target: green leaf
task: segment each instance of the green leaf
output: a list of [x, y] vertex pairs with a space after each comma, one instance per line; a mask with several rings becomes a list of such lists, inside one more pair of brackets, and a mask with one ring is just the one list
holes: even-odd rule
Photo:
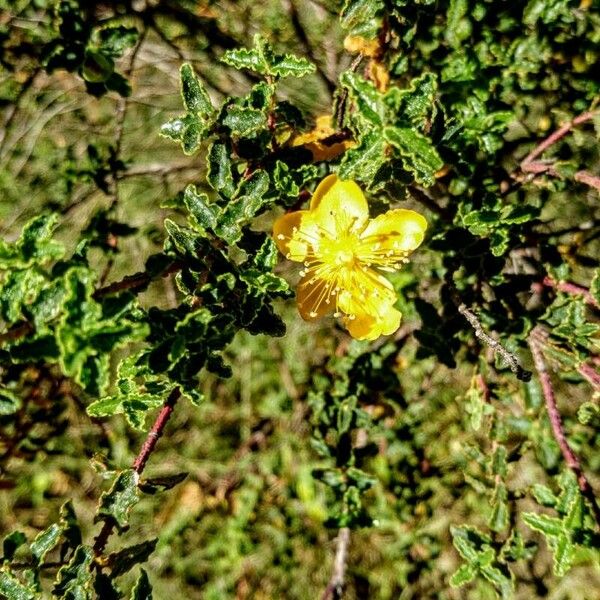
[[267, 115], [261, 110], [249, 107], [243, 107], [232, 105], [226, 108], [226, 113], [222, 121], [223, 125], [229, 128], [233, 136], [246, 138], [255, 136], [259, 132], [265, 129], [267, 124]]
[[372, 82], [366, 80], [354, 72], [346, 71], [341, 74], [340, 80], [341, 84], [348, 88], [350, 97], [355, 101], [360, 116], [368, 121], [371, 126], [382, 127], [384, 123], [385, 113], [385, 106], [383, 102], [383, 96], [377, 90]]
[[5, 568], [0, 568], [0, 595], [8, 600], [33, 600], [37, 597], [34, 591], [19, 581], [10, 571]]
[[231, 244], [236, 243], [241, 237], [241, 233], [242, 227], [260, 211], [268, 207], [271, 199], [265, 196], [269, 188], [269, 176], [264, 170], [258, 170], [253, 173], [251, 178], [244, 182], [240, 190], [240, 196], [226, 206], [219, 220], [216, 232], [222, 239]]
[[109, 491], [102, 494], [100, 501], [100, 505], [96, 517], [96, 521], [106, 518], [114, 520], [120, 530], [124, 530], [128, 525], [128, 519], [130, 510], [139, 500], [138, 484], [139, 476], [134, 470], [129, 469], [119, 473]]
[[0, 239], [0, 269], [28, 268], [35, 264], [41, 265], [61, 258], [64, 253], [64, 247], [59, 243], [51, 239], [59, 217], [55, 214], [43, 214], [34, 218], [25, 225], [20, 238], [15, 243], [9, 244]]
[[492, 512], [490, 516], [489, 522], [490, 530], [498, 532], [504, 531], [507, 528], [509, 520], [508, 495], [507, 489], [504, 483], [501, 482], [497, 484], [493, 494], [491, 502], [492, 506]]
[[366, 37], [376, 37], [379, 21], [376, 17], [384, 10], [384, 4], [383, 0], [345, 0], [340, 16], [341, 24], [344, 29], [350, 30], [357, 35], [361, 34]]
[[315, 66], [306, 59], [297, 57], [290, 54], [276, 54], [266, 40], [261, 35], [255, 35], [253, 49], [236, 49], [225, 52], [221, 59], [225, 63], [237, 69], [246, 69], [264, 75], [280, 77], [293, 76], [299, 78], [315, 71]]
[[463, 564], [453, 574], [450, 579], [450, 585], [453, 587], [460, 587], [468, 583], [474, 579], [477, 573], [476, 568], [469, 564]]
[[111, 577], [115, 578], [127, 572], [136, 565], [146, 561], [152, 552], [155, 550], [158, 539], [153, 539], [131, 546], [122, 549], [116, 552], [109, 554], [106, 558], [106, 564], [111, 570]]
[[553, 566], [554, 574], [562, 578], [567, 573], [571, 566], [575, 555], [575, 548], [568, 534], [563, 534], [558, 537], [555, 542], [551, 543], [549, 542], [553, 550]]
[[21, 400], [19, 396], [10, 390], [4, 388], [0, 388], [0, 415], [8, 415], [13, 414], [17, 412], [21, 406]]
[[543, 506], [550, 507], [555, 507], [558, 500], [554, 494], [547, 486], [539, 484], [534, 484], [532, 488], [532, 493], [537, 502]]
[[20, 531], [15, 531], [4, 537], [3, 543], [3, 561], [11, 561], [19, 547], [26, 543], [26, 538], [25, 534]]
[[198, 193], [194, 185], [188, 185], [185, 190], [184, 195], [184, 202], [186, 207], [190, 213], [194, 223], [204, 230], [216, 230], [220, 209], [215, 204], [211, 204], [207, 194]]
[[523, 520], [530, 528], [540, 532], [546, 536], [555, 537], [559, 536], [563, 534], [563, 526], [560, 519], [543, 514], [531, 513], [527, 512], [522, 515]]
[[383, 131], [384, 139], [397, 149], [403, 161], [405, 168], [413, 173], [416, 180], [423, 185], [432, 185], [435, 181], [435, 173], [443, 166], [443, 162], [435, 149], [429, 139], [422, 134], [412, 129], [393, 127], [385, 127]]
[[93, 553], [91, 548], [82, 545], [76, 549], [70, 562], [58, 571], [56, 583], [53, 592], [57, 596], [66, 600], [90, 600], [94, 597], [93, 592], [93, 577], [91, 568], [93, 559]]
[[232, 173], [231, 148], [229, 144], [220, 142], [216, 142], [211, 145], [208, 155], [208, 168], [207, 179], [213, 189], [229, 200], [235, 194], [235, 186]]
[[59, 524], [53, 523], [47, 529], [39, 533], [31, 544], [30, 547], [31, 552], [35, 559], [37, 564], [40, 564], [43, 560], [47, 552], [53, 549], [59, 542], [63, 529]]
[[214, 110], [209, 96], [201, 82], [194, 72], [193, 68], [189, 63], [185, 63], [180, 67], [181, 87], [181, 91], [184, 105], [188, 113], [197, 114], [205, 117], [210, 115]]
[[131, 593], [130, 600], [153, 600], [152, 588], [147, 574], [145, 570], [141, 569], [139, 577]]
[[437, 90], [437, 81], [436, 76], [432, 73], [425, 73], [410, 82], [409, 88], [405, 89], [401, 89], [397, 87], [391, 87], [384, 96], [384, 102], [393, 112], [401, 122], [405, 123], [414, 127], [423, 128], [428, 121], [429, 113], [435, 113], [435, 98]]
[[374, 131], [364, 136], [357, 147], [350, 149], [346, 151], [340, 165], [338, 173], [340, 178], [346, 180], [350, 179], [364, 182], [370, 184], [383, 164], [388, 160], [385, 154], [386, 143], [378, 131]]
[[89, 416], [97, 418], [111, 416], [123, 412], [122, 405], [122, 399], [117, 396], [107, 396], [91, 403], [91, 404], [86, 407], [86, 411]]
[[337, 430], [338, 434], [346, 433], [350, 428], [357, 404], [357, 400], [356, 396], [352, 396], [340, 402], [337, 412]]

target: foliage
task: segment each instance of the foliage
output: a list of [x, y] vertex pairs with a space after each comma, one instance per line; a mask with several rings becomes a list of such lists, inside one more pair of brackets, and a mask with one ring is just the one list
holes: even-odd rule
[[[533, 598], [555, 588], [565, 598], [593, 598], [600, 543], [597, 474], [600, 294], [598, 192], [600, 11], [595, 3], [564, 0], [506, 3], [499, 0], [346, 0], [342, 2], [106, 2], [1, 0], [0, 44], [2, 125], [0, 133], [2, 238], [0, 242], [0, 478], [3, 540], [0, 573], [0, 598], [227, 598], [313, 598], [324, 594], [343, 549], [331, 543], [342, 529], [351, 529], [344, 590], [348, 598]], [[397, 332], [374, 341], [353, 341], [332, 317], [310, 325], [297, 316], [290, 271], [270, 234], [276, 218], [303, 209], [319, 181], [332, 174], [360, 183], [374, 217], [394, 208], [414, 208], [428, 217], [427, 237], [409, 264], [389, 276], [403, 321]]]

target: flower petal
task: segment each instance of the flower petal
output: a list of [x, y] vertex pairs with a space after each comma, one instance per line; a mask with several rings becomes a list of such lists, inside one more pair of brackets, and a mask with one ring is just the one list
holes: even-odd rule
[[361, 235], [362, 246], [380, 244], [382, 249], [393, 250], [406, 253], [412, 252], [422, 243], [427, 227], [427, 221], [422, 215], [415, 211], [406, 209], [393, 209], [371, 220]]
[[303, 262], [309, 251], [309, 246], [308, 242], [299, 240], [297, 234], [301, 227], [303, 217], [309, 213], [305, 210], [302, 210], [284, 214], [276, 220], [273, 226], [273, 237], [276, 244], [281, 253], [285, 255], [288, 259], [298, 262]]
[[364, 227], [368, 220], [368, 204], [360, 187], [354, 181], [342, 181], [334, 174], [325, 178], [317, 187], [311, 199], [310, 206], [310, 219], [316, 222], [334, 238], [348, 233], [350, 230], [361, 231]]
[[402, 317], [401, 312], [396, 309], [390, 304], [385, 306], [381, 306], [379, 314], [373, 315], [366, 313], [355, 313], [353, 319], [348, 316], [343, 318], [343, 322], [352, 337], [359, 340], [372, 340], [376, 339], [382, 335], [389, 335], [393, 333], [398, 329]]
[[331, 296], [331, 286], [323, 279], [317, 279], [309, 275], [302, 278], [297, 288], [297, 303], [300, 314], [304, 320], [311, 321], [322, 317], [333, 311], [335, 307], [335, 301], [333, 296]]

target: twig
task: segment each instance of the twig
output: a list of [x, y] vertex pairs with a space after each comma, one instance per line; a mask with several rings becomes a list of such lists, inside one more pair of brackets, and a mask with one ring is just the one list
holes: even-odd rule
[[[172, 414], [175, 406], [181, 394], [179, 388], [175, 388], [168, 397], [159, 413], [140, 450], [132, 465], [132, 469], [139, 475], [141, 475], [150, 456], [163, 433], [164, 429]], [[104, 520], [102, 528], [95, 540], [93, 549], [95, 556], [100, 556], [104, 551], [108, 540], [114, 529], [115, 523], [112, 517]]]
[[587, 363], [583, 362], [577, 368], [577, 370], [581, 376], [585, 378], [588, 382], [596, 391], [600, 391], [600, 375], [595, 368], [591, 365]]
[[559, 413], [550, 376], [543, 357], [542, 348], [548, 335], [540, 326], [536, 326], [529, 335], [528, 342], [542, 389], [548, 415], [551, 425], [553, 434], [559, 446], [567, 467], [575, 474], [579, 488], [582, 494], [588, 501], [598, 528], [600, 529], [600, 509], [592, 488], [582, 469], [579, 459], [570, 447], [565, 434], [560, 413]]
[[[93, 295], [95, 299], [127, 290], [137, 290], [144, 287], [150, 283], [156, 276], [151, 274], [146, 271], [142, 271], [132, 275], [127, 276], [121, 280], [100, 288], [95, 291]], [[181, 269], [182, 265], [178, 261], [174, 261], [164, 270], [157, 275], [161, 277], [165, 277]]]
[[598, 111], [586, 111], [569, 122], [563, 125], [535, 147], [521, 162], [521, 169], [525, 171], [525, 166], [534, 161], [546, 150], [561, 139], [576, 126], [593, 119], [598, 113]]
[[473, 328], [475, 333], [475, 336], [489, 346], [493, 351], [501, 356], [518, 379], [528, 382], [531, 378], [531, 372], [526, 370], [521, 366], [517, 357], [503, 346], [500, 342], [485, 332], [478, 318], [464, 303], [460, 303], [457, 308]]
[[322, 600], [340, 600], [342, 596], [346, 569], [348, 549], [350, 538], [350, 529], [346, 527], [340, 529], [338, 535], [332, 575], [322, 596]]
[[[349, 92], [348, 88], [344, 87], [340, 95], [339, 100], [337, 104], [336, 111], [336, 120], [338, 127], [340, 130], [344, 129], [344, 125], [347, 101], [348, 101]], [[350, 66], [349, 71], [354, 72], [357, 70], [363, 58], [363, 54], [359, 54], [352, 62]]]
[[[596, 110], [594, 111], [587, 111], [579, 115], [569, 122], [567, 122], [536, 146], [520, 163], [520, 170], [524, 173], [532, 175], [541, 174], [547, 174], [558, 178], [560, 174], [553, 163], [541, 160], [537, 160], [546, 150], [559, 141], [576, 126], [591, 120], [600, 113]], [[575, 173], [574, 180], [600, 191], [600, 177], [594, 175], [588, 171], [584, 170]]]
[[561, 292], [573, 295], [581, 295], [586, 303], [600, 310], [600, 305], [587, 288], [569, 282], [561, 281], [556, 281], [546, 275], [542, 282], [544, 286], [553, 288]]

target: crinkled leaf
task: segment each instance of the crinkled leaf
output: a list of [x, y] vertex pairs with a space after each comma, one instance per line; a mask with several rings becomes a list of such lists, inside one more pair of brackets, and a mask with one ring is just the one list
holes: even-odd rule
[[57, 578], [54, 588], [53, 593], [59, 597], [68, 600], [90, 600], [94, 597], [93, 590], [93, 578], [92, 569], [93, 553], [91, 548], [82, 545], [77, 548], [70, 562], [58, 571]]
[[276, 54], [267, 41], [261, 35], [255, 35], [254, 40], [254, 46], [250, 49], [236, 49], [225, 52], [221, 59], [225, 63], [237, 69], [247, 69], [263, 75], [282, 77], [292, 76], [297, 77], [302, 77], [315, 71], [315, 66], [306, 59], [297, 57], [290, 54]]
[[238, 137], [252, 137], [260, 131], [266, 128], [267, 120], [266, 113], [261, 110], [249, 107], [243, 107], [232, 105], [227, 108], [226, 113], [221, 123], [230, 129], [232, 135]]
[[20, 582], [15, 575], [5, 568], [0, 568], [0, 595], [8, 600], [33, 600], [38, 596], [33, 589]]
[[184, 106], [189, 113], [196, 114], [203, 116], [209, 116], [214, 110], [209, 96], [200, 80], [195, 73], [192, 66], [185, 62], [180, 68], [181, 86], [181, 90]]
[[50, 525], [47, 529], [39, 533], [31, 544], [30, 547], [31, 552], [38, 564], [42, 562], [47, 552], [53, 549], [58, 543], [62, 534], [63, 528], [58, 524], [55, 523]]
[[129, 513], [131, 509], [139, 500], [138, 484], [139, 476], [134, 470], [129, 469], [119, 473], [109, 491], [102, 494], [96, 520], [104, 518], [109, 518], [114, 520], [120, 530], [126, 529], [128, 523]]
[[403, 161], [405, 168], [413, 173], [417, 182], [430, 186], [435, 182], [435, 173], [443, 166], [443, 162], [429, 139], [414, 129], [394, 127], [385, 127], [383, 131], [384, 138], [393, 146], [397, 149]]
[[208, 155], [208, 168], [207, 179], [213, 189], [226, 198], [231, 198], [235, 191], [235, 186], [232, 173], [231, 149], [228, 144], [220, 142], [216, 142], [211, 145]]
[[385, 155], [386, 143], [379, 132], [375, 131], [364, 136], [359, 145], [346, 151], [340, 165], [338, 173], [340, 177], [345, 180], [351, 179], [360, 181], [370, 184], [381, 167], [388, 159]]
[[215, 230], [219, 216], [219, 208], [214, 204], [212, 204], [206, 194], [198, 193], [194, 185], [188, 185], [185, 190], [184, 195], [184, 202], [194, 222], [203, 229]]

